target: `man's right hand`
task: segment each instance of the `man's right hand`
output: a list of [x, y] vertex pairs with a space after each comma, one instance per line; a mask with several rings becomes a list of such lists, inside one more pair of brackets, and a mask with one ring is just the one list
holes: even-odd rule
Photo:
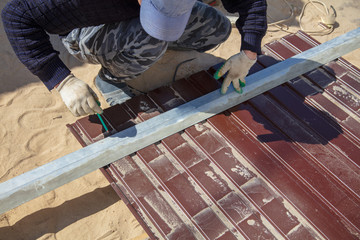
[[244, 50], [239, 53], [234, 55], [227, 60], [223, 65], [214, 75], [215, 79], [218, 79], [227, 73], [229, 73], [224, 80], [221, 89], [221, 94], [225, 94], [230, 84], [233, 83], [235, 91], [241, 94], [242, 92], [242, 87], [245, 87], [245, 79], [250, 69], [255, 63], [257, 58], [257, 54], [248, 50]]
[[98, 113], [101, 114], [102, 110], [99, 106], [96, 101], [97, 97], [95, 93], [86, 83], [81, 80], [77, 78], [73, 74], [69, 74], [56, 88], [56, 89], [60, 94], [64, 103], [71, 112], [75, 117]]

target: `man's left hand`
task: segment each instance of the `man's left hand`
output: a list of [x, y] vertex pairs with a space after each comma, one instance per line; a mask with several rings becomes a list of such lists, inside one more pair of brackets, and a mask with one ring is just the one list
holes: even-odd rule
[[250, 69], [255, 63], [257, 58], [257, 54], [248, 50], [244, 50], [239, 53], [234, 55], [227, 60], [224, 64], [214, 75], [215, 79], [218, 79], [224, 75], [228, 72], [228, 74], [223, 82], [221, 89], [221, 94], [225, 94], [231, 82], [232, 82], [236, 92], [242, 93], [242, 89], [245, 85], [245, 78], [248, 73]]

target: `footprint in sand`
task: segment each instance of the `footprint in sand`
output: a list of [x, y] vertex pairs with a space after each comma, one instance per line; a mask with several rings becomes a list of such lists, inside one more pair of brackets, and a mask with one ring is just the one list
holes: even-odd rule
[[51, 116], [51, 113], [45, 110], [28, 110], [21, 114], [17, 121], [20, 126], [27, 129], [35, 129], [48, 128], [51, 124], [53, 120], [50, 116]]
[[44, 195], [43, 196], [44, 199], [48, 205], [49, 205], [55, 202], [56, 198], [56, 192], [54, 191], [50, 191], [52, 192], [49, 192]]
[[[63, 137], [59, 136], [57, 132], [52, 129], [48, 129], [42, 130], [32, 135], [27, 142], [25, 146], [28, 151], [35, 153], [38, 155], [48, 155], [48, 158], [47, 158], [43, 160], [47, 161], [53, 157], [52, 155], [59, 153], [57, 148], [60, 146], [66, 145], [66, 138], [64, 135]], [[37, 164], [41, 165], [45, 163], [38, 162]]]
[[4, 125], [0, 123], [0, 142], [1, 144], [4, 140], [6, 135], [7, 135], [7, 131]]
[[16, 93], [2, 93], [0, 96], [0, 107], [5, 107], [10, 106], [13, 102], [16, 96], [18, 96], [18, 94]]
[[25, 148], [24, 144], [8, 144], [8, 146], [1, 146], [0, 149], [0, 182], [3, 178], [8, 179], [12, 178], [32, 169], [34, 165], [35, 161], [35, 154], [29, 151]]
[[9, 171], [9, 167], [7, 163], [9, 162], [9, 158], [10, 152], [9, 148], [4, 146], [0, 146], [0, 163], [3, 163], [1, 164], [0, 165], [0, 183], [2, 178], [7, 176]]
[[32, 154], [32, 160], [35, 162], [36, 166], [40, 166], [50, 162], [72, 152], [76, 151], [78, 147], [75, 140], [74, 143], [76, 144], [69, 144], [69, 136], [66, 134], [61, 134], [54, 128], [46, 130], [41, 130], [36, 133], [31, 135], [31, 137], [26, 140], [25, 149], [24, 149], [28, 154]]
[[15, 96], [14, 102], [20, 100], [23, 102], [23, 107], [26, 108], [44, 109], [52, 107], [57, 104], [56, 103], [56, 97], [51, 94], [47, 89], [42, 86], [33, 86], [35, 87], [30, 87], [16, 97]]

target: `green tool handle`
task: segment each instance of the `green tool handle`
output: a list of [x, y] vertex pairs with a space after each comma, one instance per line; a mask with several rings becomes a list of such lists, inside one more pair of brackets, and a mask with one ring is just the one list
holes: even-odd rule
[[[108, 129], [107, 126], [106, 126], [104, 121], [103, 120], [103, 119], [100, 114], [96, 113], [96, 114], [98, 117], [102, 125], [106, 131], [107, 133]], [[99, 106], [100, 106], [100, 102], [98, 101], [96, 101]]]

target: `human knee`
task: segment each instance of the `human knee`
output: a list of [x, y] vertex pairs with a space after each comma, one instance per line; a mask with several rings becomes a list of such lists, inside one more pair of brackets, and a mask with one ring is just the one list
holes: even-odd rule
[[167, 43], [162, 41], [163, 42], [155, 41], [150, 41], [141, 45], [133, 45], [133, 48], [130, 48], [126, 51], [119, 52], [111, 58], [105, 59], [101, 58], [101, 64], [106, 71], [108, 76], [112, 79], [124, 81], [126, 81], [134, 78], [148, 69], [163, 56], [167, 48]]
[[224, 14], [218, 10], [212, 7], [207, 10], [211, 12], [208, 15], [207, 18], [211, 19], [208, 23], [206, 27], [205, 25], [206, 30], [204, 35], [207, 34], [212, 40], [211, 42], [214, 44], [219, 44], [227, 40], [231, 32], [232, 28], [230, 20]]
[[201, 3], [197, 2], [194, 7], [192, 12], [188, 23], [183, 35], [175, 42], [170, 44], [173, 49], [177, 47], [185, 49], [193, 49], [202, 52], [210, 49], [225, 41], [229, 36], [231, 32], [231, 24], [229, 20], [223, 13], [216, 9], [206, 4]]
[[150, 36], [148, 36], [146, 42], [144, 42], [140, 45], [135, 46], [129, 50], [128, 54], [129, 53], [131, 54], [133, 58], [138, 59], [142, 61], [146, 61], [150, 62], [152, 61], [156, 61], [162, 57], [166, 51], [169, 44], [165, 41], [159, 40], [154, 38]]

